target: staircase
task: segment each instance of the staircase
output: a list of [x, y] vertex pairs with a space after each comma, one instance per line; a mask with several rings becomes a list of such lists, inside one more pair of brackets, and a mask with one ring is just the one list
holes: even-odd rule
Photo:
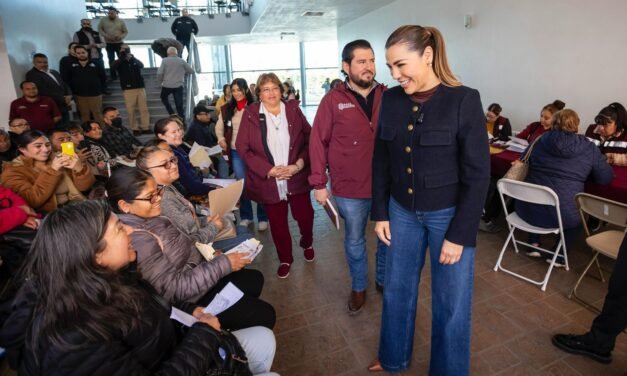
[[[150, 129], [152, 130], [155, 122], [159, 119], [170, 116], [161, 101], [160, 96], [161, 88], [156, 79], [157, 68], [143, 68], [142, 73], [144, 79], [148, 109], [150, 116]], [[109, 83], [107, 88], [111, 95], [103, 95], [103, 107], [112, 106], [118, 109], [123, 120], [123, 124], [130, 129], [130, 122], [124, 101], [123, 92], [120, 86], [119, 79]], [[140, 124], [140, 119], [138, 111], [136, 109], [135, 114], [138, 124]], [[172, 96], [170, 96], [170, 103], [175, 110], [174, 100]]]

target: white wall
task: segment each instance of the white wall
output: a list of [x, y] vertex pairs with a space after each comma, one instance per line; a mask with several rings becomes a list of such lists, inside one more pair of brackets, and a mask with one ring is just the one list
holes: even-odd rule
[[59, 59], [67, 53], [67, 45], [71, 40], [74, 32], [80, 28], [80, 19], [85, 17], [85, 4], [83, 0], [0, 0], [0, 15], [3, 31], [0, 35], [0, 77], [3, 84], [0, 88], [0, 125], [6, 128], [8, 116], [10, 101], [16, 98], [19, 84], [24, 78], [25, 73], [32, 67], [32, 55], [37, 52], [45, 53], [49, 58], [51, 68], [57, 69]]
[[[368, 39], [373, 45], [377, 60], [377, 80], [395, 86], [385, 65], [384, 42], [396, 27], [406, 24], [415, 24], [438, 27], [445, 37], [449, 59], [453, 69], [466, 85], [480, 90], [484, 107], [493, 102], [499, 102], [504, 109], [503, 114], [511, 119], [514, 129], [520, 130], [529, 123], [537, 120], [542, 107], [559, 97], [579, 113], [584, 131], [601, 108], [616, 100], [627, 105], [627, 67], [627, 23], [623, 22], [627, 11], [627, 2], [622, 0], [599, 0], [595, 1], [577, 0], [438, 0], [399, 0], [338, 28], [338, 44], [340, 48], [350, 41], [359, 38]], [[467, 13], [473, 15], [473, 23], [470, 29], [464, 29], [464, 17]]]

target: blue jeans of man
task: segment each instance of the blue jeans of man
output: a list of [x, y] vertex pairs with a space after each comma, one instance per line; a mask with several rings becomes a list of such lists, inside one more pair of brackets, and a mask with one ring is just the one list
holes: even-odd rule
[[455, 207], [428, 212], [420, 211], [415, 212], [405, 209], [392, 198], [389, 207], [391, 238], [391, 244], [387, 253], [384, 296], [379, 353], [379, 360], [386, 371], [399, 371], [409, 367], [413, 349], [417, 302], [420, 274], [427, 255], [430, 256], [432, 287], [432, 323], [430, 375], [446, 376], [462, 376], [469, 375], [470, 353], [471, 315], [475, 247], [464, 247], [460, 261], [452, 265], [444, 265], [439, 263], [441, 248], [449, 225], [455, 213]]
[[173, 95], [176, 108], [176, 113], [181, 117], [185, 116], [183, 105], [183, 86], [176, 88], [170, 88], [162, 87], [160, 95], [161, 100], [170, 115], [175, 114], [174, 110], [169, 102], [169, 95], [171, 94]]
[[[371, 205], [371, 199], [350, 198], [335, 196], [335, 201], [338, 207], [339, 214], [345, 220], [345, 230], [344, 243], [345, 253], [352, 280], [352, 290], [359, 292], [366, 290], [368, 282], [368, 256], [366, 242], [365, 231], [369, 216]], [[376, 267], [375, 280], [379, 285], [384, 285], [385, 271], [385, 261], [387, 246], [377, 238]]]
[[[246, 173], [246, 169], [244, 161], [241, 158], [236, 150], [232, 150], [231, 155], [232, 165], [236, 179], [241, 179], [245, 178]], [[240, 200], [240, 218], [243, 220], [254, 220], [252, 207], [251, 200], [242, 197]], [[257, 204], [257, 215], [258, 221], [268, 221], [267, 215], [263, 208], [262, 204]]]
[[213, 246], [215, 249], [219, 249], [225, 252], [235, 247], [245, 241], [252, 238], [253, 236], [246, 227], [242, 226], [236, 226], [236, 236], [232, 238], [228, 239], [221, 240], [214, 242]]

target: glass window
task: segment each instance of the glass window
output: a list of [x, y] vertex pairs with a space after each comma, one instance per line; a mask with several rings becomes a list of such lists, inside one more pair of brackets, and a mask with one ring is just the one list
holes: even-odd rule
[[305, 55], [305, 68], [322, 68], [337, 67], [340, 60], [340, 51], [338, 50], [337, 41], [326, 41], [306, 42], [304, 43]]

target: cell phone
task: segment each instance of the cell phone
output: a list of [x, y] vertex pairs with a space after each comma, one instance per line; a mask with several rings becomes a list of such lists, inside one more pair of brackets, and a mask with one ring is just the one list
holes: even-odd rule
[[61, 144], [61, 146], [62, 154], [75, 157], [76, 155], [74, 148], [74, 143], [72, 142], [65, 142]]
[[79, 151], [80, 150], [90, 148], [90, 145], [88, 141], [86, 140], [81, 140], [78, 146]]

